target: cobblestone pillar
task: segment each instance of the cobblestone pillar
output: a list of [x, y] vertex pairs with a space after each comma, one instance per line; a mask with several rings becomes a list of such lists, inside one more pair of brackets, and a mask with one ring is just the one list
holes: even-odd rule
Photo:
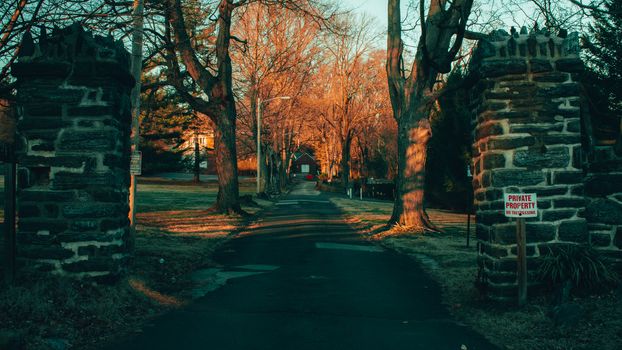
[[579, 57], [578, 37], [576, 33], [558, 36], [542, 31], [528, 33], [524, 28], [520, 33], [500, 31], [492, 33], [489, 39], [480, 42], [473, 68], [479, 73], [480, 80], [474, 92], [476, 103], [476, 125], [474, 147], [474, 176], [473, 181], [477, 214], [477, 236], [479, 243], [478, 263], [480, 267], [480, 275], [494, 300], [516, 299], [516, 224], [503, 215], [503, 193], [536, 193], [538, 197], [538, 218], [527, 219], [527, 257], [530, 286], [536, 281], [533, 275], [539, 256], [560, 243], [588, 243], [581, 155], [581, 99], [577, 73], [581, 72], [583, 65]]
[[11, 71], [18, 81], [18, 160], [21, 172], [18, 197], [18, 255], [29, 264], [57, 273], [100, 280], [114, 279], [123, 269], [128, 256], [129, 221], [128, 216], [130, 106], [129, 98], [133, 80], [128, 72], [129, 56], [121, 44], [109, 38], [93, 36], [77, 24], [61, 30], [56, 30], [48, 37], [44, 32], [36, 44], [28, 34], [24, 37], [19, 59]]

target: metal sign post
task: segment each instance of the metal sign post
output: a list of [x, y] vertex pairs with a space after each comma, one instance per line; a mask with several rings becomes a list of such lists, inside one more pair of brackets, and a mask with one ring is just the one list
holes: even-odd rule
[[518, 193], [514, 194], [505, 194], [504, 199], [505, 217], [517, 218], [516, 222], [517, 226], [516, 232], [517, 248], [517, 274], [518, 296], [518, 305], [522, 307], [527, 303], [527, 272], [526, 249], [526, 229], [525, 218], [532, 217], [537, 217], [538, 208], [537, 207], [537, 195], [534, 193], [523, 194], [525, 193]]

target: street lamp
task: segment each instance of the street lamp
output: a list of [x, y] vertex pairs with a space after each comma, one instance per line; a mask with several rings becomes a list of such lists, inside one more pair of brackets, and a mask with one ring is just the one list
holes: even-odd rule
[[262, 110], [262, 105], [273, 100], [279, 99], [284, 100], [288, 100], [292, 98], [289, 96], [281, 96], [272, 98], [262, 101], [260, 97], [257, 98], [257, 159], [257, 163], [256, 190], [257, 194], [261, 194], [261, 187], [260, 183], [261, 175], [261, 131]]

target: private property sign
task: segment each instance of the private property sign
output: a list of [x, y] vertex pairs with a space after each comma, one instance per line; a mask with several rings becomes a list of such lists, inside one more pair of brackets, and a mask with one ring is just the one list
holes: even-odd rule
[[516, 217], [520, 218], [537, 217], [537, 195], [534, 193], [525, 193], [507, 194], [504, 195], [504, 199], [505, 217]]

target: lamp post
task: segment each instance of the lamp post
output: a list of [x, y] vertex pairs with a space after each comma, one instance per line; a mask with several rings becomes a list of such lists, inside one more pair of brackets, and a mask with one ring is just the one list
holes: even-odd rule
[[262, 111], [263, 111], [262, 106], [266, 103], [276, 99], [287, 100], [292, 98], [289, 96], [279, 96], [281, 97], [276, 97], [265, 100], [262, 100], [259, 96], [257, 99], [257, 160], [256, 193], [259, 194], [261, 193], [261, 133]]

